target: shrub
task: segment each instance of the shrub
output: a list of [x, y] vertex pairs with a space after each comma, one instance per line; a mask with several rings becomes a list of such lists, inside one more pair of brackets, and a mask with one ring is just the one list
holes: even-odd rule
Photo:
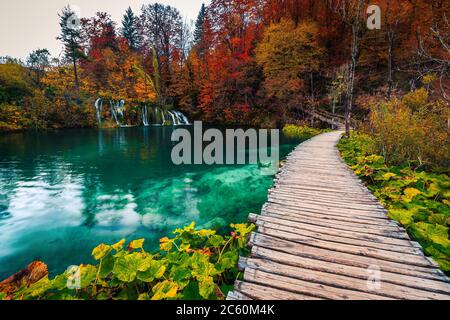
[[324, 131], [306, 126], [292, 125], [285, 125], [283, 129], [283, 134], [290, 138], [294, 138], [307, 139], [311, 138], [322, 133]]
[[14, 105], [6, 104], [0, 104], [0, 131], [10, 131], [19, 130], [23, 128], [25, 124], [26, 120], [23, 116], [21, 108]]
[[449, 109], [443, 102], [437, 101], [430, 101], [427, 91], [423, 88], [406, 95], [400, 100], [396, 98], [386, 102], [382, 102], [372, 107], [370, 118], [369, 132], [373, 136], [376, 149], [378, 153], [382, 154], [388, 164], [399, 165], [406, 162], [415, 161], [420, 165], [424, 165], [438, 167], [448, 167], [450, 151], [450, 145], [448, 142], [448, 124], [447, 122], [450, 117]]
[[[149, 253], [144, 250], [144, 239], [134, 240], [124, 247], [125, 243], [124, 239], [113, 245], [101, 244], [92, 251], [93, 258], [98, 261], [98, 265], [83, 265], [50, 279], [46, 276], [30, 286], [24, 285], [12, 293], [0, 293], [0, 297], [11, 299], [43, 299], [70, 300], [74, 299], [119, 300], [159, 300], [166, 299], [170, 300], [179, 299], [193, 300], [204, 299], [223, 299], [228, 292], [232, 290], [234, 282], [238, 276], [237, 263], [239, 254], [246, 249], [247, 237], [253, 230], [255, 226], [242, 224], [231, 225], [233, 232], [228, 236], [217, 235], [214, 230], [195, 230], [195, 223], [188, 226], [174, 231], [175, 237], [171, 238], [166, 237], [161, 239], [159, 252]], [[71, 282], [74, 271], [79, 272], [79, 282], [76, 288], [69, 288], [67, 284]]]
[[450, 222], [450, 191], [450, 180], [447, 174], [438, 174], [421, 170], [413, 170], [408, 165], [398, 166], [387, 165], [381, 155], [371, 154], [372, 146], [377, 143], [367, 135], [353, 132], [350, 139], [342, 139], [339, 146], [342, 156], [355, 172], [360, 177], [367, 183], [368, 187], [388, 210], [390, 217], [405, 226], [410, 236], [421, 244], [426, 254], [432, 256], [444, 271], [450, 272], [450, 241], [448, 237]]

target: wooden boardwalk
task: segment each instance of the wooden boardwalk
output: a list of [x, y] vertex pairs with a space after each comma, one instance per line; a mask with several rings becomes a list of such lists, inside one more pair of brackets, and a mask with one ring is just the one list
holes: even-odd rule
[[418, 243], [412, 242], [403, 228], [387, 217], [386, 211], [340, 158], [336, 145], [343, 132], [333, 132], [320, 135], [300, 145], [291, 153], [276, 180], [276, 186], [270, 190], [268, 202], [264, 205], [261, 215], [250, 214], [249, 220], [257, 225], [257, 230], [250, 237], [251, 257], [239, 259], [239, 267], [244, 273], [244, 280], [236, 282], [234, 291], [227, 296], [231, 300], [244, 300], [248, 299], [263, 300], [346, 299], [358, 300], [383, 299], [450, 299], [450, 281], [430, 258], [425, 257]]

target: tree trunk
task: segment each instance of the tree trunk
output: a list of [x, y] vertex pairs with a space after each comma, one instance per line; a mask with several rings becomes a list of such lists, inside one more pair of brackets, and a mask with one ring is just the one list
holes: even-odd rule
[[75, 88], [78, 92], [79, 89], [79, 85], [78, 72], [77, 68], [76, 59], [75, 57], [72, 58], [73, 64], [74, 76], [74, 80]]
[[353, 96], [355, 76], [358, 56], [359, 52], [359, 47], [360, 27], [361, 23], [360, 21], [362, 10], [363, 0], [359, 0], [358, 5], [357, 11], [357, 15], [354, 20], [352, 27], [353, 35], [352, 47], [351, 58], [351, 64], [349, 72], [348, 88], [347, 101], [345, 113], [345, 123], [346, 135], [348, 139], [350, 137], [351, 121], [351, 116], [353, 101]]
[[394, 37], [394, 33], [391, 29], [388, 32], [388, 42], [389, 40], [388, 47], [388, 94], [387, 92], [388, 98], [390, 98], [392, 93], [393, 87], [393, 71], [392, 67], [393, 61], [393, 53]]

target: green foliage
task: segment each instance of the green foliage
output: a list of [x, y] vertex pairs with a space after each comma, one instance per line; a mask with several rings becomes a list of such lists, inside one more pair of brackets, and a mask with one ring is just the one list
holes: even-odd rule
[[409, 234], [422, 245], [426, 254], [432, 256], [444, 271], [450, 272], [450, 241], [448, 237], [450, 222], [450, 180], [447, 174], [439, 174], [413, 169], [407, 165], [401, 166], [388, 166], [382, 156], [371, 154], [374, 142], [369, 136], [353, 132], [350, 139], [342, 139], [339, 146], [342, 156], [355, 172], [359, 176], [367, 183], [369, 188], [380, 201], [388, 209], [390, 217], [405, 226]]
[[142, 44], [142, 40], [138, 28], [138, 19], [135, 15], [129, 6], [124, 16], [123, 15], [121, 34], [127, 41], [130, 49], [135, 50], [139, 49]]
[[0, 64], [0, 103], [18, 104], [27, 96], [31, 95], [32, 89], [31, 82], [26, 73], [25, 68], [18, 64], [14, 63], [8, 63], [4, 64]]
[[291, 125], [287, 125], [283, 127], [283, 132], [287, 137], [292, 138], [308, 139], [320, 134], [324, 132], [326, 132], [326, 130], [322, 130], [313, 128], [307, 126]]
[[[135, 240], [129, 243], [125, 251], [125, 239], [113, 245], [101, 244], [92, 250], [92, 257], [98, 261], [98, 265], [80, 265], [79, 270], [79, 287], [74, 289], [69, 286], [73, 274], [70, 270], [52, 279], [45, 277], [29, 287], [23, 287], [17, 290], [13, 295], [15, 299], [64, 300], [80, 299], [115, 300], [166, 300], [183, 299], [189, 300], [196, 299], [223, 299], [238, 276], [238, 272], [236, 267], [239, 254], [245, 250], [248, 235], [254, 230], [254, 225], [238, 224], [230, 226], [233, 230], [229, 236], [218, 235], [214, 230], [195, 230], [195, 222], [191, 225], [175, 230], [173, 238], [164, 238], [160, 240], [160, 251], [152, 254], [144, 251], [144, 239]], [[0, 299], [6, 297], [0, 293]]]

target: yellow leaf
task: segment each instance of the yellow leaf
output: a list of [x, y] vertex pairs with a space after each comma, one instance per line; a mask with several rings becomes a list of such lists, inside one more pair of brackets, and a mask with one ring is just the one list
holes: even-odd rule
[[408, 188], [404, 190], [404, 196], [402, 197], [403, 201], [407, 202], [411, 202], [417, 195], [421, 194], [421, 191], [417, 189], [413, 188]]

